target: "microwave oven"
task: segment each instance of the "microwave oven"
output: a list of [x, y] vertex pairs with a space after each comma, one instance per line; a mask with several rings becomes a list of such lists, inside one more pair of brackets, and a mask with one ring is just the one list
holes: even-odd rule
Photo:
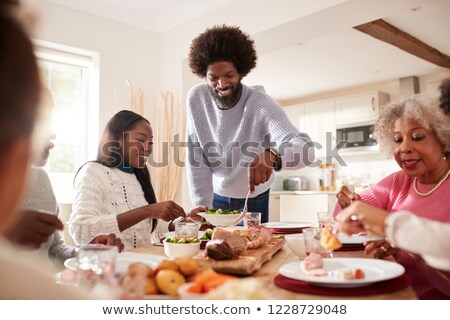
[[378, 147], [377, 142], [374, 137], [374, 125], [365, 125], [361, 126], [340, 128], [336, 130], [336, 142], [344, 141], [345, 143], [341, 150], [344, 151], [377, 151]]

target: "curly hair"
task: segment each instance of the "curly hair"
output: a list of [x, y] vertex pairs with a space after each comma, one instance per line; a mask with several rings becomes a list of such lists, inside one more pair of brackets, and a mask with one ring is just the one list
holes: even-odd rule
[[208, 29], [195, 38], [190, 46], [189, 59], [189, 65], [193, 73], [203, 78], [206, 78], [207, 67], [211, 64], [220, 61], [225, 61], [233, 63], [241, 77], [245, 77], [256, 65], [257, 57], [254, 46], [254, 42], [249, 35], [241, 31], [238, 27], [222, 25], [216, 25]]
[[406, 120], [413, 120], [429, 130], [432, 130], [444, 147], [444, 152], [447, 156], [450, 152], [450, 117], [444, 114], [443, 110], [439, 106], [439, 102], [437, 97], [433, 97], [421, 95], [414, 95], [409, 97], [397, 100], [387, 105], [382, 109], [379, 117], [376, 123], [374, 132], [377, 140], [380, 145], [382, 151], [390, 155], [393, 155], [393, 129], [394, 123], [397, 119], [402, 118]]
[[450, 116], [450, 79], [446, 79], [448, 80], [444, 80], [440, 87], [441, 94], [440, 101], [440, 106], [446, 114]]

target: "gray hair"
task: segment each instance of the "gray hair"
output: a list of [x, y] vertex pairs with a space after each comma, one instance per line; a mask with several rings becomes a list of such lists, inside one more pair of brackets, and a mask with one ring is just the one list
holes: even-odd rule
[[444, 147], [444, 154], [450, 154], [450, 117], [445, 114], [439, 106], [439, 101], [437, 97], [433, 97], [421, 95], [414, 95], [409, 97], [397, 100], [387, 105], [381, 109], [379, 117], [375, 125], [375, 135], [382, 151], [389, 155], [393, 155], [393, 126], [395, 121], [400, 118], [408, 120], [413, 120], [427, 129], [432, 130]]

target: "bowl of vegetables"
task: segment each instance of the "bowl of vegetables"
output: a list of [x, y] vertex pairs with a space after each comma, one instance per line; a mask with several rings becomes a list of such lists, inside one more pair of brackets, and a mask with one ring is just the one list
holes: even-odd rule
[[190, 258], [196, 255], [200, 250], [200, 240], [196, 237], [189, 238], [167, 237], [164, 241], [164, 252], [168, 257], [173, 259], [178, 258]]
[[199, 212], [198, 215], [202, 216], [206, 221], [215, 226], [223, 227], [235, 225], [242, 221], [245, 215], [238, 210], [230, 210], [214, 209], [210, 209], [205, 212]]

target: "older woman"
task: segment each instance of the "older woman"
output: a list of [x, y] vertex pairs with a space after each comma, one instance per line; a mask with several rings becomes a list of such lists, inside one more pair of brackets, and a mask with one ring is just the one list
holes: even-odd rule
[[[376, 124], [375, 133], [382, 149], [392, 154], [402, 170], [392, 174], [376, 184], [362, 191], [359, 195], [351, 193], [347, 187], [343, 186], [338, 194], [338, 203], [334, 210], [336, 215], [341, 209], [350, 205], [351, 200], [361, 200], [373, 206], [390, 212], [404, 210], [414, 212], [417, 216], [445, 223], [450, 223], [450, 205], [448, 201], [448, 195], [450, 191], [450, 165], [448, 156], [450, 152], [450, 118], [442, 112], [437, 99], [417, 95], [392, 103], [384, 108]], [[396, 252], [395, 259], [404, 266], [412, 279], [412, 285], [419, 297], [423, 299], [450, 298], [431, 283], [432, 269], [425, 272], [418, 265], [416, 260], [407, 253], [395, 250], [388, 242], [380, 243], [370, 243], [366, 248], [367, 253], [374, 252], [376, 257], [385, 257]]]
[[125, 250], [147, 245], [159, 238], [154, 234], [158, 220], [171, 221], [180, 216], [186, 215], [182, 207], [172, 201], [168, 201], [157, 203], [146, 166], [147, 159], [152, 152], [153, 134], [149, 121], [132, 111], [124, 110], [113, 116], [108, 123], [105, 130], [99, 146], [97, 160], [86, 164], [80, 169], [75, 179], [75, 198], [69, 224], [69, 231], [77, 244], [83, 244], [89, 242], [92, 237], [99, 233], [114, 233], [120, 236], [125, 246]]

